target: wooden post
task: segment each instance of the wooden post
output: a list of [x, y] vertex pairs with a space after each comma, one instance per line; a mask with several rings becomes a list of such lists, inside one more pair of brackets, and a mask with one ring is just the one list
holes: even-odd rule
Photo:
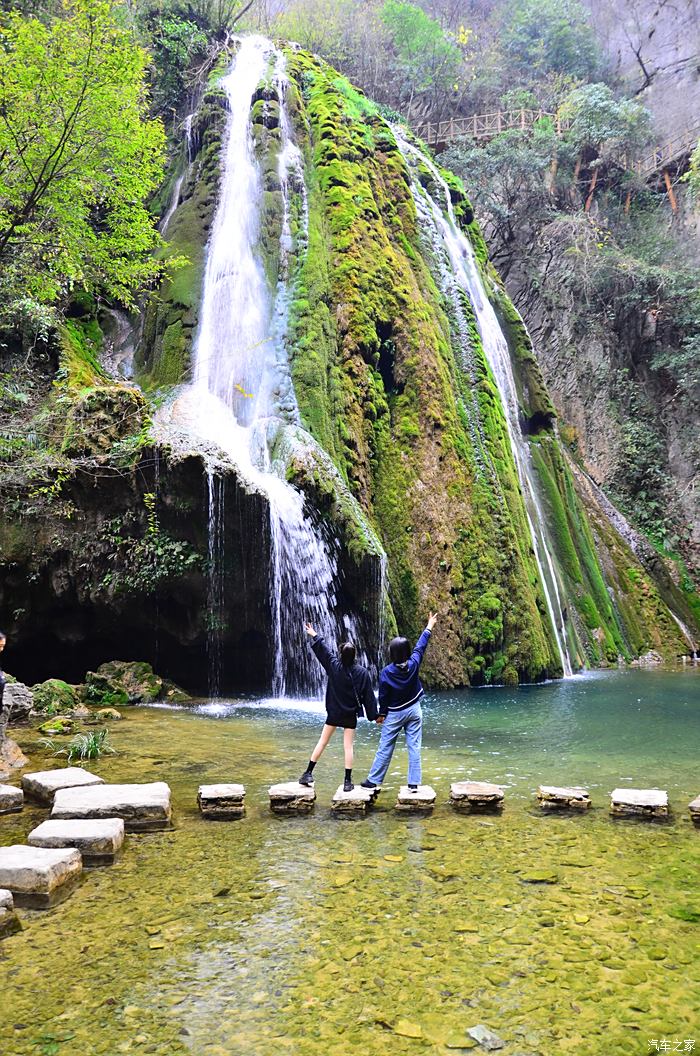
[[588, 213], [592, 204], [598, 176], [598, 168], [596, 168], [593, 173], [588, 196], [585, 205], [585, 212]]
[[666, 188], [673, 213], [677, 214], [677, 203], [675, 194], [673, 188], [668, 170], [664, 168], [663, 175]]
[[631, 199], [632, 190], [628, 188], [626, 195], [624, 207], [624, 211], [625, 215], [628, 215], [630, 211]]
[[525, 109], [521, 108], [520, 120], [521, 124], [521, 129], [523, 130], [526, 128]]

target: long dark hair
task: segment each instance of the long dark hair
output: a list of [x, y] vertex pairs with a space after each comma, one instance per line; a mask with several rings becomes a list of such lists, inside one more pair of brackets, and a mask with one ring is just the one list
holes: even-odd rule
[[391, 662], [398, 664], [406, 662], [410, 658], [411, 652], [411, 646], [409, 640], [404, 637], [396, 637], [389, 643], [389, 653]]
[[344, 667], [351, 668], [355, 662], [356, 654], [356, 650], [354, 644], [349, 641], [340, 643], [339, 650], [341, 661]]

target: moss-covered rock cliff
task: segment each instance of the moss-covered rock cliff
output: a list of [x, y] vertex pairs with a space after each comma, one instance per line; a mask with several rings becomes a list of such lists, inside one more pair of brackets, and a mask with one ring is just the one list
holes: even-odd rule
[[[441, 613], [440, 630], [425, 673], [437, 685], [529, 681], [562, 674], [561, 660], [537, 566], [504, 411], [467, 297], [456, 313], [437, 276], [436, 255], [416, 209], [409, 171], [392, 129], [375, 106], [328, 66], [306, 54], [289, 48], [284, 100], [271, 70], [251, 99], [251, 130], [265, 185], [260, 212], [260, 252], [272, 290], [281, 279], [291, 286], [287, 349], [302, 424], [329, 458], [289, 458], [287, 477], [302, 489], [315, 516], [326, 519], [341, 542], [345, 601], [361, 609], [376, 586], [376, 536], [387, 553], [390, 621], [408, 635], [417, 634], [430, 606]], [[511, 349], [523, 429], [538, 476], [554, 561], [563, 588], [568, 649], [575, 665], [608, 663], [654, 649], [671, 658], [688, 648], [666, 605], [684, 602], [667, 594], [576, 479], [558, 439], [555, 414], [527, 332], [492, 268], [465, 189], [455, 177], [444, 172], [456, 219], [471, 242]], [[133, 553], [150, 539], [147, 495], [155, 495], [157, 526], [168, 524], [170, 542], [183, 544], [187, 567], [168, 566], [168, 575], [152, 589], [154, 626], [169, 626], [172, 667], [158, 666], [187, 686], [187, 673], [175, 661], [178, 641], [203, 656], [206, 548], [205, 473], [197, 458], [187, 461], [185, 489], [178, 461], [166, 461], [165, 484], [144, 483], [153, 452], [135, 447], [124, 478], [98, 484], [109, 517], [95, 517], [95, 495], [86, 493], [68, 460], [81, 449], [84, 418], [79, 406], [107, 413], [97, 361], [85, 393], [71, 387], [61, 493], [78, 513], [76, 543], [80, 549], [120, 522], [133, 523]], [[140, 385], [160, 398], [190, 377], [190, 353], [197, 324], [207, 235], [214, 215], [226, 118], [225, 96], [213, 81], [194, 116], [194, 158], [183, 150], [173, 166], [172, 183], [181, 175], [179, 203], [167, 229], [172, 252], [188, 259], [149, 299], [137, 362]], [[46, 625], [63, 612], [76, 638], [90, 639], [90, 629], [73, 612], [97, 602], [102, 636], [124, 615], [115, 585], [124, 574], [117, 545], [112, 560], [101, 545], [96, 548], [97, 571], [81, 572], [74, 560], [57, 561], [42, 512], [38, 532], [21, 500], [3, 530], [0, 591], [28, 596], [18, 577], [46, 568], [39, 597], [26, 600], [26, 612], [41, 612]], [[243, 650], [247, 631], [265, 639], [264, 539], [254, 580], [245, 580], [247, 538], [232, 530], [228, 552], [231, 590], [242, 593], [241, 605], [227, 601], [227, 641]], [[292, 267], [280, 262], [281, 192], [278, 171], [281, 105], [304, 157], [305, 182], [292, 188], [289, 222], [297, 253]], [[233, 505], [249, 511], [264, 500], [239, 490]], [[58, 569], [82, 582], [81, 589], [59, 590]], [[226, 674], [229, 684], [249, 683], [233, 665]], [[125, 387], [121, 399], [142, 405], [138, 390]], [[15, 633], [34, 641], [24, 619], [18, 616]], [[435, 177], [427, 165], [418, 176], [427, 188]], [[266, 671], [266, 649], [258, 636], [260, 671]], [[183, 597], [177, 584], [199, 584]], [[97, 649], [89, 664], [109, 658]], [[109, 443], [102, 455], [109, 462], [115, 447]], [[62, 521], [57, 539], [73, 530]], [[136, 434], [144, 434], [144, 407]]]

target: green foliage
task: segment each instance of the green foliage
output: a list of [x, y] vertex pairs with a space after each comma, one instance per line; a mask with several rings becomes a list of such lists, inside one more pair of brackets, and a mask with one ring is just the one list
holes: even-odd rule
[[651, 133], [651, 116], [648, 110], [633, 99], [618, 99], [609, 86], [603, 83], [592, 83], [576, 88], [568, 95], [561, 108], [561, 116], [570, 120], [571, 124], [567, 137], [579, 151], [589, 146], [601, 150], [608, 155], [617, 152], [634, 152], [647, 142]]
[[103, 292], [125, 303], [133, 303], [134, 292], [162, 269], [151, 253], [160, 240], [143, 201], [162, 179], [164, 135], [160, 124], [147, 118], [148, 103], [143, 84], [148, 57], [107, 0], [67, 0], [64, 14], [48, 24], [10, 12], [0, 22], [0, 198], [0, 317], [15, 322], [27, 299], [38, 306], [62, 302], [76, 285]]
[[404, 105], [410, 113], [415, 95], [435, 88], [450, 93], [457, 89], [461, 73], [462, 55], [458, 46], [447, 38], [439, 22], [431, 18], [418, 5], [400, 0], [385, 0], [379, 16], [388, 30], [390, 46], [393, 56], [392, 70], [399, 108]]
[[139, 536], [128, 534], [122, 521], [118, 518], [109, 522], [102, 531], [102, 539], [110, 545], [109, 561], [114, 567], [102, 577], [100, 589], [116, 594], [138, 594], [151, 595], [163, 584], [181, 577], [189, 572], [201, 570], [203, 563], [200, 555], [189, 542], [171, 537], [161, 527], [157, 516], [154, 493], [145, 493], [144, 500], [147, 521], [145, 531]]
[[51, 679], [32, 687], [34, 709], [44, 714], [54, 715], [73, 710], [77, 706], [78, 700], [74, 687], [60, 679]]
[[208, 36], [197, 23], [174, 14], [168, 14], [155, 20], [152, 32], [152, 47], [156, 70], [153, 89], [154, 105], [158, 113], [176, 109], [183, 103], [189, 86], [188, 74], [195, 59], [200, 58], [206, 50], [208, 42]]
[[593, 30], [584, 6], [577, 0], [518, 0], [507, 7], [504, 15], [503, 42], [506, 52], [520, 69], [530, 74], [534, 71], [543, 73], [560, 72], [581, 79], [590, 79], [597, 72], [599, 65], [599, 54]]
[[53, 741], [47, 740], [43, 741], [42, 745], [53, 752], [54, 756], [67, 756], [67, 762], [95, 760], [106, 754], [116, 754], [116, 750], [109, 742], [109, 729], [103, 729], [99, 731], [91, 731], [85, 734], [78, 734], [74, 736], [67, 746], [56, 747]]

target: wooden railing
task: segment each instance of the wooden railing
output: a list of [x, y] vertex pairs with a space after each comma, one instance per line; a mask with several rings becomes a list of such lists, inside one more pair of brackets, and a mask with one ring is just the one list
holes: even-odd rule
[[[426, 122], [416, 125], [413, 131], [431, 147], [443, 146], [459, 138], [469, 138], [479, 141], [489, 140], [503, 132], [514, 129], [525, 130], [533, 128], [538, 122], [548, 119], [558, 136], [569, 130], [571, 124], [570, 120], [543, 110], [523, 108], [462, 117], [454, 117], [438, 122]], [[646, 151], [641, 157], [634, 157], [624, 154], [613, 156], [614, 162], [624, 169], [634, 172], [645, 181], [657, 174], [663, 172], [693, 151], [700, 140], [700, 122], [669, 140]]]
[[514, 110], [502, 111], [466, 117], [455, 117], [439, 122], [428, 122], [415, 126], [415, 133], [431, 147], [450, 142], [461, 137], [467, 137], [477, 140], [490, 139], [506, 130], [532, 128], [538, 121], [547, 118], [552, 122], [558, 135], [569, 128], [569, 122], [554, 114], [541, 110], [521, 108]]

